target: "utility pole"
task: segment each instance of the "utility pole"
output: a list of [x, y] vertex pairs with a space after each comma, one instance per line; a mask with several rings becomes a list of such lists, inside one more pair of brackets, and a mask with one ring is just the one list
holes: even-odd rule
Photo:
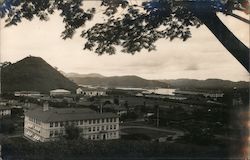
[[155, 105], [156, 109], [156, 126], [159, 127], [159, 105]]
[[157, 127], [159, 127], [159, 107], [157, 107]]

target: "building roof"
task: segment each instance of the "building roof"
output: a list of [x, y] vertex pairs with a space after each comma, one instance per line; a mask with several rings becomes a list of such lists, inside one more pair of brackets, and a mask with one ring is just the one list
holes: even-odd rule
[[69, 93], [70, 91], [63, 89], [56, 89], [54, 90], [49, 91], [52, 92], [60, 92], [61, 93], [62, 92]]
[[45, 111], [44, 112], [42, 107], [40, 107], [33, 110], [30, 110], [25, 113], [25, 116], [27, 116], [38, 120], [44, 122], [56, 122], [65, 121], [82, 120], [97, 119], [101, 118], [105, 118], [118, 117], [116, 114], [112, 113], [103, 113], [101, 114], [94, 111], [90, 109], [86, 108], [81, 109], [73, 108], [49, 108], [49, 110]]

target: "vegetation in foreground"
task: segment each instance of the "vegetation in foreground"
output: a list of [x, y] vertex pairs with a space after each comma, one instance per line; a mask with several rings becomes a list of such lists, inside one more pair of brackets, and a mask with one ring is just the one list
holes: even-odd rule
[[[22, 138], [12, 138], [2, 142], [2, 152], [3, 158], [10, 159], [23, 159], [27, 160], [32, 159], [79, 159], [83, 159], [122, 158], [130, 159], [135, 158], [148, 158], [152, 157], [156, 158], [160, 157], [175, 158], [173, 157], [183, 158], [192, 157], [199, 158], [203, 157], [207, 158], [210, 157], [214, 157], [229, 158], [232, 151], [229, 152], [226, 147], [220, 147], [224, 149], [212, 146], [200, 146], [188, 144], [167, 143], [163, 143], [143, 141], [126, 141], [122, 140], [102, 141], [91, 141], [82, 139], [70, 140], [63, 139], [63, 138], [58, 141], [42, 143], [36, 143], [28, 141]], [[237, 154], [232, 154], [235, 156]]]

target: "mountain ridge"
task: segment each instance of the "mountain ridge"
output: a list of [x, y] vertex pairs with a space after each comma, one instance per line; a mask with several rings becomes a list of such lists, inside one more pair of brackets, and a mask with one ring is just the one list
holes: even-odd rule
[[240, 81], [234, 82], [234, 81], [218, 79], [214, 78], [210, 78], [205, 80], [189, 79], [181, 78], [183, 79], [177, 79], [161, 80], [159, 81], [164, 82], [169, 84], [173, 87], [178, 88], [196, 88], [215, 89], [232, 88], [236, 87], [239, 88], [248, 88], [249, 86], [249, 82], [244, 81]]
[[[89, 77], [78, 77], [70, 76], [68, 77], [77, 83], [77, 84], [88, 85], [97, 85], [97, 82], [105, 86], [120, 87], [137, 87], [142, 86], [140, 87], [144, 87], [147, 85], [128, 85], [126, 86], [125, 84], [119, 85], [118, 83], [113, 85], [108, 81], [112, 81], [109, 79], [118, 79], [122, 80], [123, 79], [127, 79], [128, 77], [143, 79], [148, 81], [161, 82], [165, 83], [167, 85], [150, 85], [147, 87], [160, 87], [165, 86], [163, 87], [183, 88], [193, 88], [202, 89], [200, 88], [208, 89], [212, 89], [231, 88], [235, 87], [242, 88], [246, 88], [249, 86], [249, 82], [243, 81], [238, 81], [236, 82], [228, 80], [224, 80], [215, 78], [209, 78], [205, 80], [191, 79], [186, 78], [174, 79], [154, 80], [149, 80], [133, 75], [127, 75], [123, 76], [111, 76], [93, 77], [95, 76]], [[102, 74], [94, 73], [100, 75]], [[102, 80], [103, 82], [100, 81]]]
[[148, 88], [152, 88], [161, 87], [165, 88], [168, 87], [168, 84], [155, 80], [147, 80], [143, 78], [133, 75], [130, 75], [126, 76], [120, 76], [102, 77], [68, 77], [76, 83], [80, 85], [95, 85], [109, 87], [123, 87], [142, 88], [146, 87]]

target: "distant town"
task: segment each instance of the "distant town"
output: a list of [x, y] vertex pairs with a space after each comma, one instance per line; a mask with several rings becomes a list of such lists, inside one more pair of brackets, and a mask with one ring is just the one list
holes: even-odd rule
[[[1, 156], [6, 159], [26, 158], [25, 146], [31, 149], [38, 150], [37, 146], [44, 150], [41, 155], [42, 159], [48, 155], [44, 154], [47, 148], [43, 145], [48, 143], [52, 146], [59, 144], [63, 147], [66, 142], [77, 140], [75, 143], [81, 148], [83, 143], [96, 145], [96, 155], [99, 151], [98, 147], [112, 143], [124, 146], [131, 142], [137, 150], [136, 142], [145, 143], [144, 147], [166, 145], [170, 148], [155, 151], [150, 150], [147, 154], [145, 149], [139, 149], [139, 154], [146, 155], [152, 152], [152, 157], [163, 155], [173, 146], [172, 155], [177, 156], [182, 152], [181, 148], [185, 149], [182, 156], [193, 156], [200, 152], [206, 155], [216, 154], [217, 156], [246, 154], [248, 133], [248, 116], [249, 96], [248, 82], [231, 82], [219, 80], [214, 80], [214, 85], [196, 87], [197, 83], [180, 83], [178, 87], [168, 81], [168, 84], [162, 81], [150, 81], [151, 87], [143, 86], [139, 82], [136, 86], [126, 85], [119, 86], [119, 82], [99, 85], [94, 82], [93, 77], [85, 77], [85, 84], [75, 83], [76, 77], [66, 77], [38, 57], [28, 57], [18, 63], [2, 65], [0, 111], [0, 128]], [[57, 79], [48, 78], [45, 84], [42, 80], [44, 75], [57, 76]], [[123, 154], [118, 148], [113, 149], [113, 155]], [[88, 151], [79, 151], [79, 156], [84, 155]], [[86, 79], [91, 79], [91, 83], [86, 84]], [[107, 152], [102, 154], [110, 156]], [[142, 80], [146, 84], [150, 82]], [[18, 149], [18, 145], [24, 146]], [[97, 145], [96, 142], [103, 142]], [[235, 148], [231, 146], [235, 143]]]

